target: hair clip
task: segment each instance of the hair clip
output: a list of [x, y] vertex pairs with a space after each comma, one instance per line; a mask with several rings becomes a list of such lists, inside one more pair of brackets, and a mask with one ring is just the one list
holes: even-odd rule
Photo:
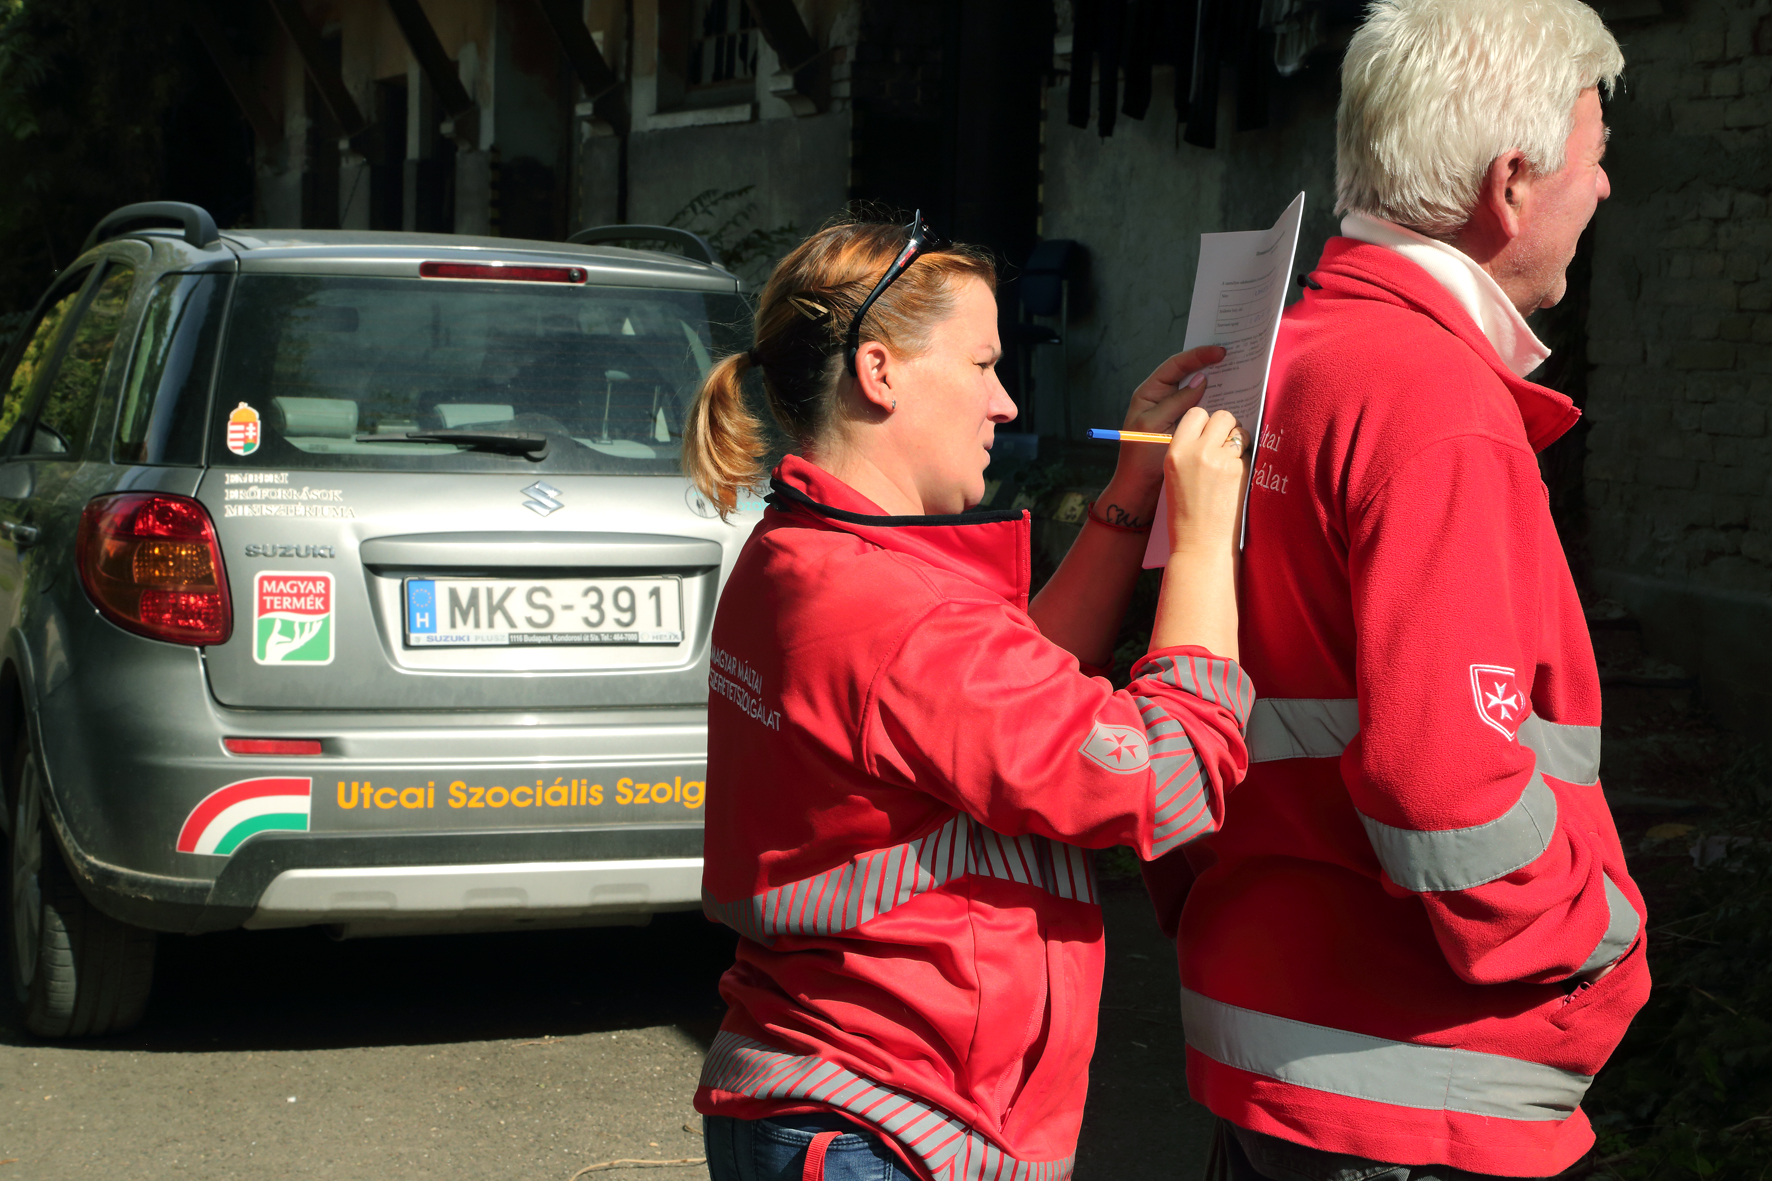
[[823, 323], [831, 318], [832, 312], [829, 307], [805, 296], [795, 295], [789, 297], [787, 302], [799, 315], [815, 323]]

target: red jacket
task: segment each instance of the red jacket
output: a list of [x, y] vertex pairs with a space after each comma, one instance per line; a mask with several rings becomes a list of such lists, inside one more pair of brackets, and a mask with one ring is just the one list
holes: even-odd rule
[[1578, 1101], [1648, 995], [1641, 896], [1631, 879], [1598, 779], [1601, 699], [1589, 638], [1534, 457], [1579, 417], [1567, 398], [1510, 374], [1458, 302], [1415, 264], [1383, 248], [1337, 237], [1328, 244], [1311, 290], [1283, 318], [1259, 449], [1242, 575], [1242, 656], [1263, 692], [1247, 727], [1251, 769], [1224, 830], [1188, 853], [1198, 875], [1181, 917], [1180, 956], [1190, 1092], [1218, 1114], [1246, 1128], [1331, 1151], [1402, 1164], [1440, 1163], [1477, 1173], [1539, 1177], [1561, 1172], [1593, 1143]]
[[826, 472], [791, 456], [778, 470], [771, 505], [740, 556], [717, 609], [711, 679], [704, 896], [707, 913], [740, 931], [737, 961], [720, 985], [731, 1009], [705, 1063], [696, 1110], [744, 1118], [826, 1109], [879, 1129], [922, 1176], [1056, 1179], [1069, 1175], [1084, 1103], [1103, 966], [1102, 925], [1089, 849], [1126, 844], [1148, 858], [1216, 828], [1246, 759], [1240, 731], [1254, 692], [1235, 664], [1197, 649], [1169, 649], [1146, 656], [1127, 691], [1081, 673], [1074, 657], [1045, 639], [1028, 616], [1029, 534], [1024, 512], [892, 518]]

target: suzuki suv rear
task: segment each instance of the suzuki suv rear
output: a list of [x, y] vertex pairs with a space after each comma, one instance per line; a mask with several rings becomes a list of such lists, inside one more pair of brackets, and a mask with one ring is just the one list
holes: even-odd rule
[[[618, 248], [409, 234], [293, 231], [218, 234], [201, 209], [160, 204], [118, 211], [49, 292], [0, 368], [0, 608], [10, 977], [36, 1033], [85, 1035], [127, 1027], [146, 1002], [155, 933], [325, 924], [343, 935], [642, 922], [653, 912], [699, 906], [708, 636], [718, 590], [755, 515], [723, 523], [678, 472], [684, 414], [696, 384], [718, 354], [747, 346], [747, 316], [734, 276], [707, 262]], [[183, 232], [134, 228], [171, 217]]]

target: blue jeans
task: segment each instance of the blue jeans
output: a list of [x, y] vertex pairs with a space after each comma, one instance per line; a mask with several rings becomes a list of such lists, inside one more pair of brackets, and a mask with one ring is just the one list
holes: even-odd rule
[[1476, 1174], [1444, 1165], [1396, 1165], [1320, 1150], [1242, 1128], [1220, 1119], [1208, 1175], [1231, 1181], [1503, 1181], [1507, 1179]]
[[854, 1124], [835, 1115], [803, 1114], [754, 1121], [717, 1116], [704, 1116], [704, 1142], [711, 1181], [801, 1181], [807, 1150], [815, 1135], [823, 1131], [845, 1132], [828, 1145], [824, 1173], [826, 1181], [911, 1181], [911, 1177], [876, 1134], [859, 1132]]

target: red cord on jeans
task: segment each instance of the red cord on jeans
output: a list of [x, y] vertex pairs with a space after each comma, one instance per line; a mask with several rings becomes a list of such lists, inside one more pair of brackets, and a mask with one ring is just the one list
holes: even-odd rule
[[803, 1171], [803, 1181], [824, 1181], [824, 1163], [827, 1150], [831, 1142], [843, 1133], [836, 1131], [819, 1132], [809, 1144]]

